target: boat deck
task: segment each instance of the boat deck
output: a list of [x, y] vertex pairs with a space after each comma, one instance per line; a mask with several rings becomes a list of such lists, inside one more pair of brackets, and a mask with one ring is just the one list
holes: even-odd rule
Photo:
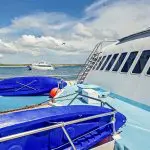
[[[134, 106], [121, 100], [121, 99], [116, 98], [110, 94], [111, 95], [105, 98], [101, 98], [102, 100], [107, 102], [116, 109], [120, 112], [126, 116], [127, 120], [126, 126], [122, 128], [121, 139], [117, 141], [116, 146], [116, 150], [150, 150], [150, 144], [149, 140], [150, 136], [150, 121], [147, 120], [150, 118], [150, 112], [140, 108]], [[67, 87], [65, 91], [62, 95], [65, 95], [73, 93], [78, 90], [76, 86], [71, 86], [73, 87]], [[57, 101], [57, 103], [62, 105], [66, 105], [70, 103], [70, 100], [68, 100], [72, 98], [76, 95], [72, 95], [74, 96], [67, 97], [62, 100], [61, 99]], [[78, 98], [76, 98], [72, 103], [72, 105], [88, 105], [88, 104]], [[97, 90], [97, 91], [101, 93], [103, 90], [102, 88], [92, 85], [91, 84], [91, 89]], [[93, 105], [100, 105], [100, 102], [94, 101], [90, 101], [90, 104]]]
[[[150, 144], [149, 140], [150, 136], [150, 121], [147, 120], [150, 118], [150, 112], [141, 108], [135, 106], [125, 102], [120, 99], [114, 95], [110, 93], [108, 97], [102, 98], [100, 99], [107, 102], [120, 112], [124, 114], [126, 116], [127, 120], [126, 126], [122, 127], [121, 139], [117, 141], [116, 146], [116, 150], [150, 150]], [[37, 104], [44, 101], [48, 100], [48, 96], [34, 96], [32, 97], [0, 97], [1, 100], [0, 111], [9, 110], [13, 108], [17, 108], [22, 107], [28, 105]], [[76, 92], [78, 89], [76, 85], [72, 85], [74, 86], [68, 86], [65, 88], [63, 93], [58, 96], [61, 97], [67, 95], [71, 95], [69, 96], [57, 99], [55, 105], [54, 103], [55, 106], [72, 104], [70, 105], [89, 105], [85, 101], [81, 100], [79, 96], [75, 98], [75, 97], [78, 93]], [[100, 93], [101, 94], [104, 90], [100, 87], [95, 86], [90, 84], [88, 88], [93, 89]], [[90, 105], [96, 105], [97, 106], [101, 104], [100, 102], [96, 101], [90, 101]], [[50, 106], [48, 105], [44, 105], [44, 107]], [[13, 103], [11, 102], [13, 99]], [[73, 100], [71, 99], [76, 98]]]

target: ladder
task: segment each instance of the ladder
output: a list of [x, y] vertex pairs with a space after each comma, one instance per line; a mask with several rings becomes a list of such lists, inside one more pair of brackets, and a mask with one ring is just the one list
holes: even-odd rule
[[[103, 43], [112, 42], [116, 42], [116, 40], [105, 40], [107, 41], [102, 41], [96, 44], [96, 45], [89, 56], [86, 60], [85, 63], [81, 69], [78, 75], [77, 82], [78, 84], [82, 84], [90, 71], [95, 65], [97, 62], [99, 57], [102, 53]], [[99, 48], [100, 46], [100, 50]]]
[[84, 81], [84, 80], [88, 74], [89, 72], [92, 68], [97, 60], [98, 60], [99, 56], [102, 52], [101, 51], [99, 52], [98, 50], [101, 45], [101, 49], [102, 47], [102, 43], [104, 42], [100, 42], [96, 44], [96, 45], [89, 56], [86, 60], [85, 63], [82, 68], [78, 75], [77, 82], [79, 84], [83, 83]]

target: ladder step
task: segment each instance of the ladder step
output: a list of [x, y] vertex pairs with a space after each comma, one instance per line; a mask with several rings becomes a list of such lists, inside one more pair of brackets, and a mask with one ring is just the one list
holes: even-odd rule
[[88, 64], [91, 63], [95, 63], [97, 61], [89, 60]]
[[86, 68], [87, 67], [89, 67], [95, 65], [93, 64], [87, 64]]
[[101, 53], [103, 52], [99, 51], [99, 49], [102, 44], [100, 41], [94, 48], [90, 55], [83, 66], [83, 68], [81, 72], [80, 72], [78, 76], [77, 83], [83, 83], [84, 80], [92, 68], [93, 68], [97, 65], [95, 65], [97, 61], [98, 60], [100, 55], [101, 55]]
[[91, 59], [96, 61], [98, 59], [98, 55], [97, 57], [92, 57]]
[[88, 75], [84, 75], [80, 78], [83, 78], [87, 76]]
[[98, 59], [98, 55], [97, 57], [92, 57], [88, 60], [97, 60]]

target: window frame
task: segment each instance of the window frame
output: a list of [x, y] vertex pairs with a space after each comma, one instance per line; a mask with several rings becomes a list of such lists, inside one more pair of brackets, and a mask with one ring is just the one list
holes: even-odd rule
[[[95, 63], [92, 69], [93, 70], [97, 70], [96, 69], [99, 63], [97, 62], [100, 62], [102, 57], [103, 56], [99, 56], [98, 60], [96, 61], [96, 65]], [[95, 69], [93, 69], [93, 68], [94, 68]]]
[[[106, 57], [106, 55], [102, 55], [102, 57], [99, 62], [96, 68], [96, 70], [99, 70], [103, 62]], [[99, 64], [100, 64], [100, 65], [99, 66]]]
[[[124, 64], [123, 65], [120, 69], [120, 73], [126, 74], [129, 73], [132, 68], [132, 67], [134, 63], [134, 62], [138, 56], [139, 52], [139, 51], [130, 51], [132, 52], [128, 52], [130, 53], [128, 54], [126, 59], [125, 60]], [[128, 70], [127, 72], [123, 72], [122, 70], [127, 62], [131, 54], [131, 53], [135, 53], [136, 52], [136, 55]]]
[[150, 74], [147, 73], [148, 71], [149, 69], [150, 71], [150, 66], [149, 66], [147, 71], [146, 71], [146, 75], [149, 76], [150, 76]]
[[[103, 64], [102, 64], [102, 66], [100, 67], [100, 71], [103, 71], [110, 61], [112, 56], [112, 54], [108, 55], [107, 56]], [[105, 66], [103, 67], [103, 65], [105, 64]], [[102, 67], [104, 68], [102, 69]], [[105, 62], [106, 62], [106, 65]], [[110, 57], [108, 58], [108, 57]], [[107, 60], [108, 59], [108, 60]], [[106, 61], [107, 61], [107, 62]]]
[[[112, 53], [112, 56], [108, 64], [107, 63], [107, 67], [106, 66], [105, 71], [110, 71], [112, 68], [116, 60], [118, 59], [119, 53], [115, 53], [114, 56]], [[107, 68], [112, 60], [113, 59], [115, 55], [117, 55], [114, 61], [109, 70], [107, 70]]]
[[[119, 72], [119, 71], [122, 67], [122, 64], [123, 66], [126, 59], [129, 55], [128, 56], [128, 52], [123, 52], [121, 53], [120, 53], [119, 57], [114, 66], [112, 70], [112, 72]], [[124, 58], [119, 67], [117, 70], [117, 71], [115, 71], [113, 70], [117, 64], [119, 60], [123, 54], [125, 54]]]
[[[139, 56], [135, 65], [132, 69], [131, 74], [135, 74], [136, 75], [137, 74], [138, 75], [143, 73], [146, 68], [146, 66], [150, 59], [150, 55], [146, 62], [141, 72], [139, 73], [133, 72], [136, 66], [137, 64], [138, 66], [138, 62], [139, 62], [142, 55], [145, 51], [149, 51], [150, 53], [150, 50], [144, 50], [140, 52]], [[147, 73], [148, 69], [146, 72], [147, 76], [148, 74]], [[149, 73], [149, 75], [150, 75], [150, 74]]]

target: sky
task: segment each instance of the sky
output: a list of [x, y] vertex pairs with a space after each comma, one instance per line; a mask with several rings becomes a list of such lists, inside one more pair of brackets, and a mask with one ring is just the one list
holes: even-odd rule
[[42, 61], [46, 61], [50, 63], [83, 63], [93, 48], [95, 44], [103, 40], [114, 40], [142, 30], [144, 30], [150, 26], [150, 16], [149, 18], [150, 10], [150, 0], [12, 0], [0, 0], [0, 63], [30, 63]]

